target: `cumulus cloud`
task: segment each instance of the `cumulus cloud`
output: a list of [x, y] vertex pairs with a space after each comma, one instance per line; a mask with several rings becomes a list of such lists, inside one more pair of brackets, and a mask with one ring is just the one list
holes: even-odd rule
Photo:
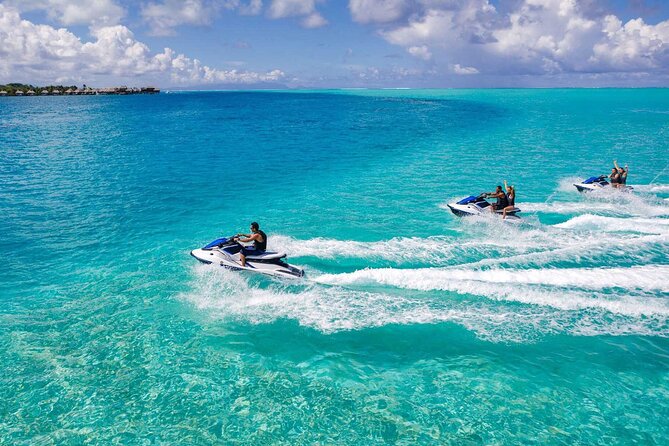
[[238, 8], [239, 12], [244, 15], [256, 15], [261, 13], [262, 7], [262, 0], [249, 0], [248, 3], [239, 3]]
[[238, 0], [163, 0], [158, 2], [150, 2], [142, 5], [140, 15], [149, 26], [151, 34], [158, 36], [174, 35], [177, 27], [185, 25], [202, 26], [211, 25], [214, 19], [218, 17], [223, 10], [234, 10], [243, 15], [258, 15], [262, 9], [262, 0], [250, 0], [246, 1]]
[[593, 49], [593, 55], [590, 61], [595, 65], [601, 66], [620, 71], [634, 71], [638, 69], [666, 69], [669, 65], [669, 21], [665, 21], [655, 25], [648, 25], [641, 19], [631, 20], [624, 25], [617, 17], [610, 15], [604, 18], [603, 28], [606, 38], [598, 42]]
[[409, 7], [409, 2], [406, 0], [350, 0], [349, 7], [352, 17], [356, 22], [363, 23], [380, 22], [378, 23], [390, 22], [398, 19], [405, 14]]
[[218, 12], [220, 5], [213, 2], [206, 2], [199, 0], [166, 0], [160, 3], [149, 3], [142, 6], [141, 15], [144, 21], [149, 25], [152, 34], [157, 35], [173, 35], [175, 27], [182, 25], [207, 25], [211, 24], [214, 17]]
[[488, 0], [348, 0], [352, 19], [361, 23], [374, 23], [385, 40], [404, 49], [414, 56], [430, 60], [444, 71], [459, 74], [471, 74], [477, 72], [496, 75], [503, 74], [539, 74], [666, 71], [669, 64], [669, 20], [651, 26], [639, 18], [625, 23], [615, 16], [604, 12], [603, 8], [590, 0], [521, 0], [501, 2], [504, 9], [499, 10]]
[[291, 17], [302, 17], [301, 25], [307, 28], [314, 28], [324, 26], [329, 22], [316, 10], [316, 5], [319, 0], [272, 0], [268, 10], [269, 17], [275, 19]]
[[423, 45], [421, 46], [417, 46], [409, 47], [407, 51], [413, 56], [427, 61], [431, 59], [432, 55], [427, 46]]
[[47, 25], [37, 25], [21, 18], [17, 10], [0, 4], [0, 59], [0, 78], [5, 81], [51, 82], [84, 81], [91, 79], [135, 79], [139, 81], [149, 81], [162, 80], [167, 82], [192, 84], [215, 83], [245, 84], [263, 82], [275, 82], [285, 77], [281, 70], [273, 70], [266, 73], [231, 70], [220, 70], [204, 65], [197, 59], [191, 59], [168, 48], [157, 54], [152, 53], [147, 45], [137, 40], [127, 27], [120, 25], [100, 27], [90, 30], [94, 41], [82, 42], [76, 35], [64, 28], [57, 29]]
[[464, 67], [459, 64], [454, 64], [452, 67], [452, 71], [456, 74], [461, 75], [465, 75], [478, 74], [479, 70], [474, 67]]
[[[142, 5], [140, 14], [144, 21], [149, 26], [151, 34], [159, 36], [173, 35], [176, 33], [175, 28], [186, 25], [199, 26], [211, 25], [214, 20], [225, 10], [235, 11], [243, 15], [259, 15], [263, 9], [263, 0], [160, 0], [150, 2]], [[306, 28], [317, 28], [326, 25], [328, 21], [317, 11], [316, 4], [323, 0], [272, 0], [267, 9], [268, 18], [277, 19], [295, 17], [300, 18], [301, 25]]]
[[118, 24], [125, 15], [125, 10], [113, 0], [6, 0], [4, 4], [15, 8], [20, 12], [40, 10], [45, 11], [49, 19], [67, 26], [72, 25], [89, 25], [96, 26]]

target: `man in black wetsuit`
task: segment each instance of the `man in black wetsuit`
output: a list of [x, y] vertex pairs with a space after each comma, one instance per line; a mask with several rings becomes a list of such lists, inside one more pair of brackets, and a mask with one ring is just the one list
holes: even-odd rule
[[249, 242], [253, 242], [253, 248], [242, 247], [240, 254], [241, 267], [246, 267], [246, 255], [260, 254], [266, 250], [267, 242], [267, 236], [263, 231], [259, 229], [259, 224], [256, 222], [252, 222], [250, 226], [252, 234], [239, 234], [235, 237], [238, 241], [246, 243]]
[[508, 206], [508, 200], [507, 196], [504, 192], [501, 185], [498, 185], [495, 192], [485, 193], [485, 196], [489, 198], [496, 198], [497, 202], [491, 205], [491, 212], [494, 212], [498, 210], [502, 210]]

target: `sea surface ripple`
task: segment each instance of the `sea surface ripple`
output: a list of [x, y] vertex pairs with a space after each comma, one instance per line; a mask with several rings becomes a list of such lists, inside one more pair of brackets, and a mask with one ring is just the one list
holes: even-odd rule
[[[669, 90], [600, 90], [474, 90], [185, 92], [152, 96], [0, 98], [0, 254], [6, 263], [0, 274], [0, 445], [129, 444], [669, 444], [669, 171]], [[188, 253], [215, 238], [246, 230], [250, 221], [258, 221], [270, 237], [270, 247], [286, 251], [290, 262], [306, 269], [306, 280], [289, 281], [253, 276], [197, 263]], [[457, 219], [445, 204], [493, 188], [505, 179], [516, 186], [523, 224], [512, 225], [493, 218]], [[578, 194], [572, 183], [608, 171], [613, 160], [629, 165], [634, 192]]]

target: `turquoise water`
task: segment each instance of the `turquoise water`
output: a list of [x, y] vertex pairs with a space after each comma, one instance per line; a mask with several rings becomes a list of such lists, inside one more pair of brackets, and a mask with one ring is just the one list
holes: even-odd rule
[[[605, 90], [484, 90], [183, 93], [124, 97], [3, 98], [0, 102], [0, 253], [6, 264], [0, 271], [0, 444], [36, 445], [99, 444], [667, 444], [669, 440], [669, 151], [669, 90]], [[270, 246], [288, 252], [290, 262], [305, 268], [309, 280], [293, 282], [253, 276], [197, 264], [188, 252], [219, 236], [244, 231], [254, 219], [270, 234]], [[514, 226], [491, 219], [457, 220], [444, 204], [492, 188], [506, 179], [515, 186], [526, 223]], [[570, 183], [609, 170], [613, 159], [629, 165], [634, 194], [603, 193], [580, 196]]]

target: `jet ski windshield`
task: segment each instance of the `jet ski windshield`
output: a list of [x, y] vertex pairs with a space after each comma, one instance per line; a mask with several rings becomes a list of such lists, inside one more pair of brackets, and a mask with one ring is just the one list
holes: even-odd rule
[[225, 238], [220, 238], [213, 241], [202, 248], [203, 249], [207, 250], [208, 249], [212, 249], [218, 247], [220, 247], [228, 243], [229, 243], [230, 239], [223, 237]]
[[471, 203], [476, 202], [479, 197], [475, 196], [469, 196], [467, 197], [462, 199], [455, 204], [462, 205], [466, 205]]
[[605, 183], [609, 184], [603, 179], [606, 177], [602, 176], [598, 176], [598, 177], [593, 176], [583, 181], [583, 184], [603, 183]]

